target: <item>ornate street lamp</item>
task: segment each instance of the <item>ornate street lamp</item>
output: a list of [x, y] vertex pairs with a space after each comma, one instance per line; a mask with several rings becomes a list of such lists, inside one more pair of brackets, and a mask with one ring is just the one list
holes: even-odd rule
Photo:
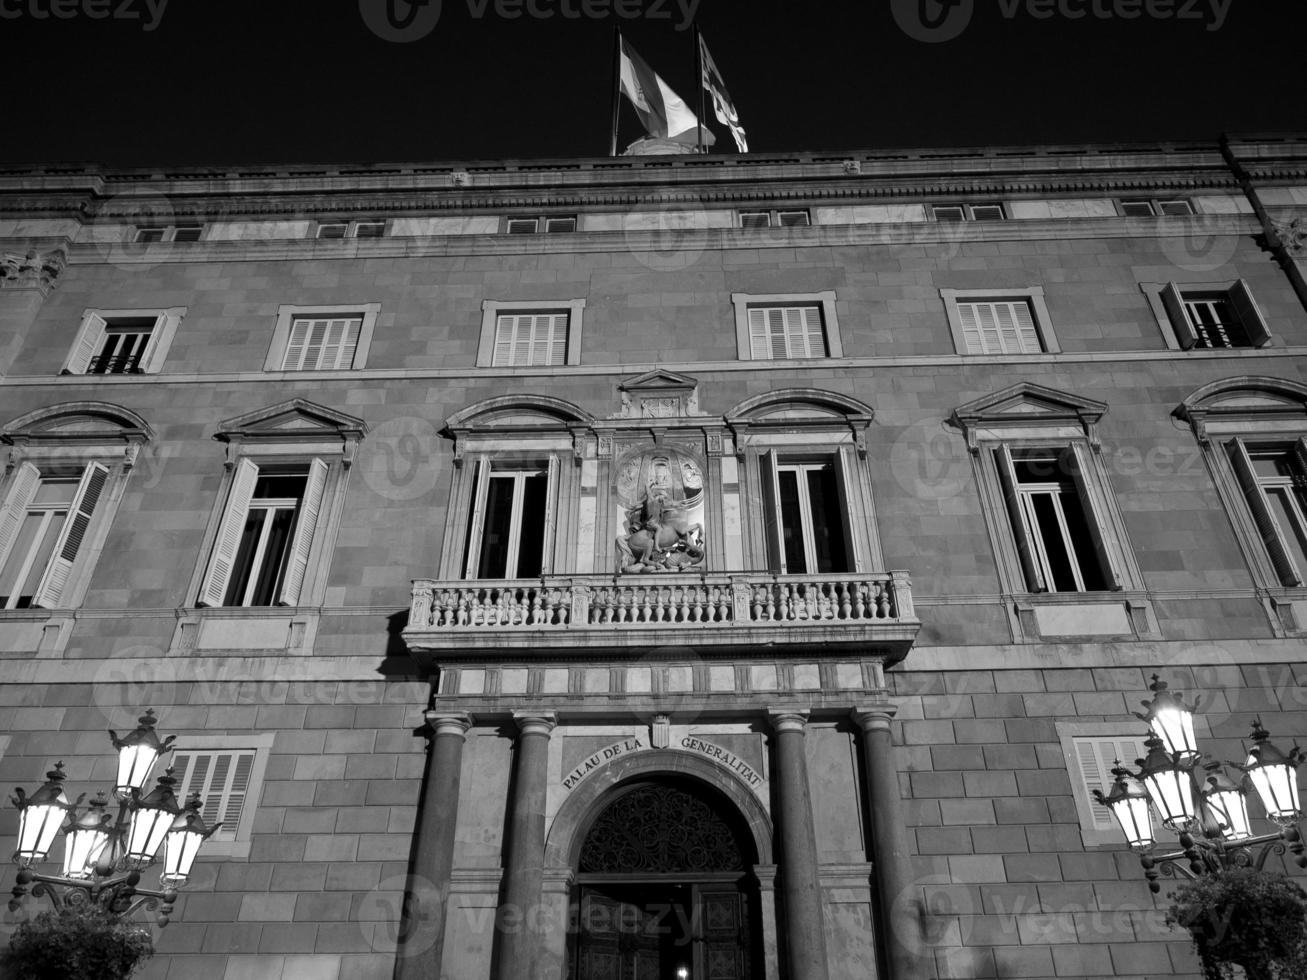
[[1167, 754], [1173, 756], [1178, 754], [1183, 762], [1194, 762], [1199, 755], [1194, 732], [1193, 716], [1198, 707], [1197, 702], [1192, 709], [1184, 704], [1183, 696], [1169, 691], [1167, 683], [1154, 673], [1150, 689], [1154, 694], [1152, 701], [1143, 701], [1141, 705], [1147, 709], [1145, 716], [1136, 712], [1135, 716], [1148, 723], [1153, 733], [1161, 742]]
[[[1107, 795], [1095, 790], [1095, 800], [1111, 810], [1131, 847], [1141, 852], [1141, 861], [1151, 892], [1160, 892], [1159, 876], [1179, 874], [1192, 880], [1236, 867], [1263, 869], [1270, 854], [1291, 851], [1298, 866], [1307, 869], [1307, 856], [1297, 824], [1302, 815], [1296, 773], [1305, 756], [1296, 745], [1287, 755], [1273, 744], [1259, 718], [1251, 732], [1254, 745], [1241, 769], [1246, 775], [1243, 783], [1255, 787], [1271, 820], [1278, 825], [1275, 832], [1254, 837], [1248, 812], [1246, 790], [1215, 761], [1204, 762], [1193, 735], [1193, 712], [1153, 674], [1153, 700], [1142, 702], [1149, 712], [1136, 716], [1150, 724], [1146, 758], [1135, 761], [1140, 768], [1136, 774], [1119, 765], [1113, 771], [1115, 780]], [[1150, 803], [1165, 825], [1178, 832], [1181, 850], [1156, 855], [1149, 810]]]
[[[19, 845], [13, 857], [19, 868], [8, 909], [16, 912], [29, 888], [33, 894], [46, 896], [57, 909], [94, 902], [116, 916], [126, 919], [143, 907], [157, 911], [156, 922], [166, 926], [180, 888], [188, 878], [200, 845], [222, 825], [207, 828], [199, 814], [199, 795], [193, 795], [185, 811], [177, 805], [171, 768], [159, 777], [155, 789], [141, 795], [155, 762], [172, 747], [173, 736], [160, 740], [156, 732], [153, 710], [141, 715], [137, 729], [122, 739], [110, 730], [111, 742], [120, 755], [114, 794], [119, 809], [115, 819], [108, 810], [109, 800], [100, 792], [80, 816], [75, 812], [83, 797], [70, 804], [62, 786], [65, 776], [61, 762], [48, 774], [48, 782], [29, 797], [19, 788], [13, 801], [20, 810]], [[32, 867], [45, 860], [61, 828], [66, 834], [62, 874], [46, 876]], [[156, 861], [162, 848], [164, 865], [158, 891], [138, 887], [142, 871]]]

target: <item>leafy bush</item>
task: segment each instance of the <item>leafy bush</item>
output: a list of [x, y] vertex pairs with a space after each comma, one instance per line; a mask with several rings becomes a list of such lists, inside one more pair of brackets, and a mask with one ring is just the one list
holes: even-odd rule
[[1299, 980], [1307, 975], [1307, 894], [1285, 875], [1245, 867], [1231, 868], [1187, 883], [1175, 892], [1166, 922], [1190, 929], [1208, 980], [1222, 980], [1231, 975], [1227, 967], [1239, 965], [1250, 980]]
[[150, 933], [136, 925], [116, 919], [97, 906], [91, 906], [44, 912], [18, 926], [3, 957], [3, 976], [8, 980], [126, 980], [154, 951]]

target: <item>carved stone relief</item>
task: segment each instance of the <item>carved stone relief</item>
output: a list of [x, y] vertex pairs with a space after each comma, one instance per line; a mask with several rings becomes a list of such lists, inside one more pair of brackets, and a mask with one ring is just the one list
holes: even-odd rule
[[617, 571], [626, 573], [675, 572], [702, 565], [705, 556], [703, 525], [704, 482], [702, 464], [685, 450], [665, 446], [637, 450], [623, 457], [616, 467], [616, 493], [621, 510], [617, 543]]

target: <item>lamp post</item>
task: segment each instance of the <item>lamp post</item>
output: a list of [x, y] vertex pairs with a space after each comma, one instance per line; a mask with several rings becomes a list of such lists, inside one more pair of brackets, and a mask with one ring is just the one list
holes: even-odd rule
[[[1146, 758], [1137, 761], [1139, 773], [1132, 773], [1118, 762], [1108, 794], [1094, 791], [1096, 801], [1111, 810], [1132, 849], [1138, 851], [1151, 892], [1160, 892], [1159, 876], [1179, 874], [1190, 879], [1219, 874], [1232, 867], [1263, 868], [1270, 854], [1292, 852], [1299, 867], [1307, 869], [1307, 857], [1297, 824], [1302, 817], [1296, 773], [1305, 756], [1296, 745], [1287, 755], [1274, 745], [1259, 718], [1251, 733], [1254, 744], [1244, 765], [1231, 763], [1246, 775], [1237, 783], [1217, 761], [1205, 758], [1197, 747], [1193, 730], [1193, 709], [1185, 705], [1182, 697], [1168, 690], [1168, 685], [1153, 674], [1153, 700], [1142, 702], [1148, 713], [1135, 715], [1150, 725]], [[1247, 787], [1255, 788], [1276, 831], [1253, 836], [1247, 803]], [[1156, 810], [1163, 824], [1179, 833], [1180, 850], [1155, 855], [1156, 842], [1149, 809]]]
[[[8, 909], [17, 911], [26, 892], [47, 897], [57, 910], [94, 903], [119, 918], [127, 918], [143, 907], [157, 911], [156, 923], [166, 927], [180, 887], [186, 883], [201, 843], [222, 825], [206, 826], [200, 815], [200, 795], [194, 793], [184, 808], [177, 805], [171, 768], [158, 778], [155, 788], [142, 796], [151, 771], [158, 759], [172, 748], [173, 736], [159, 740], [153, 710], [146, 710], [135, 730], [120, 740], [114, 731], [108, 732], [119, 755], [118, 776], [113, 792], [119, 808], [115, 819], [109, 810], [109, 800], [100, 792], [79, 816], [77, 810], [85, 795], [70, 803], [61, 784], [65, 778], [62, 761], [47, 773], [47, 782], [29, 797], [20, 787], [12, 801], [20, 811], [19, 838], [14, 860], [19, 868]], [[60, 830], [65, 833], [62, 873], [53, 876], [33, 869], [46, 859]], [[142, 871], [155, 862], [162, 847], [164, 865], [158, 890], [139, 887]]]

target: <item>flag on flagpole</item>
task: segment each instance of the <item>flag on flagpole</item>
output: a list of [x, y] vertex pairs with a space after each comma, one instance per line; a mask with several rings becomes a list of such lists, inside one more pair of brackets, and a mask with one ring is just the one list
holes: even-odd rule
[[721, 74], [711, 56], [701, 34], [699, 40], [701, 59], [703, 70], [702, 85], [712, 97], [716, 118], [729, 128], [740, 153], [748, 153], [748, 147], [745, 130], [740, 124], [738, 113], [728, 92]]
[[[632, 104], [650, 136], [691, 144], [698, 141], [699, 120], [684, 101], [637, 55], [623, 37], [620, 41], [620, 90]], [[710, 145], [716, 140], [706, 128], [703, 135], [705, 144]]]

